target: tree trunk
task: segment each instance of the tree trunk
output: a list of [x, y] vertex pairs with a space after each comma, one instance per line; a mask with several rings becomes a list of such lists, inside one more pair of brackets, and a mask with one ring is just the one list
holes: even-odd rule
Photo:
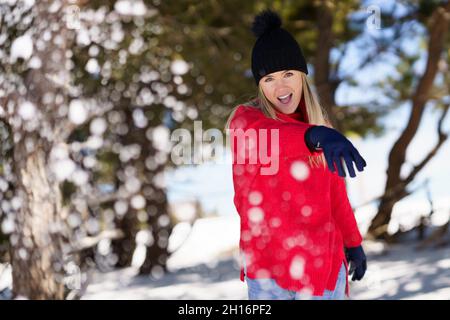
[[334, 83], [330, 77], [330, 53], [333, 46], [334, 38], [332, 29], [333, 25], [333, 14], [331, 11], [330, 4], [325, 1], [321, 1], [317, 9], [318, 35], [317, 42], [317, 46], [314, 59], [314, 80], [320, 102], [326, 111], [332, 126], [337, 130], [342, 131], [342, 127], [341, 122], [337, 119], [336, 115], [338, 111], [335, 100], [335, 94], [338, 84], [339, 83]]
[[123, 238], [118, 239], [112, 241], [113, 252], [117, 255], [118, 259], [115, 266], [119, 268], [127, 267], [131, 265], [133, 254], [136, 248], [136, 235], [139, 230], [138, 229], [139, 226], [137, 217], [136, 210], [130, 208], [128, 212], [121, 218], [116, 218], [115, 221], [116, 228], [121, 230], [124, 234]]
[[166, 263], [169, 256], [168, 247], [168, 241], [173, 227], [171, 223], [161, 225], [160, 222], [166, 219], [160, 220], [161, 216], [166, 216], [169, 220], [167, 198], [165, 192], [152, 186], [155, 191], [151, 199], [147, 199], [148, 208], [148, 223], [153, 240], [152, 243], [147, 246], [146, 251], [146, 257], [144, 262], [139, 271], [140, 274], [148, 274], [157, 275], [167, 271]]
[[[14, 122], [13, 129], [14, 135], [13, 168], [16, 178], [16, 195], [21, 205], [15, 209], [15, 229], [10, 236], [10, 245], [13, 285], [13, 294], [22, 296], [29, 299], [64, 299], [64, 259], [63, 251], [62, 194], [56, 177], [49, 166], [49, 155], [52, 147], [60, 142], [60, 131], [68, 122], [68, 117], [58, 113], [59, 108], [67, 102], [67, 84], [70, 78], [66, 63], [68, 59], [67, 52], [68, 31], [65, 22], [64, 10], [68, 3], [64, 0], [58, 9], [49, 11], [52, 1], [38, 1], [33, 7], [34, 15], [30, 33], [33, 39], [33, 55], [39, 58], [42, 64], [39, 68], [31, 68], [19, 76], [23, 78], [23, 85], [26, 91], [15, 97], [9, 97], [15, 100], [16, 116], [20, 118], [20, 104], [27, 100], [36, 106], [33, 117], [22, 122]], [[49, 38], [45, 45], [40, 47], [36, 44], [44, 31], [48, 31]], [[27, 127], [25, 125], [36, 120], [39, 121], [38, 127]], [[47, 96], [53, 99], [43, 99]]]
[[[164, 272], [166, 271], [166, 262], [169, 255], [168, 248], [168, 240], [172, 230], [172, 225], [168, 213], [168, 202], [165, 190], [156, 183], [155, 177], [165, 169], [165, 163], [153, 164], [151, 168], [148, 167], [148, 159], [156, 159], [158, 152], [167, 152], [165, 151], [158, 151], [146, 137], [146, 131], [151, 127], [155, 127], [159, 122], [149, 124], [149, 127], [141, 128], [136, 127], [132, 115], [132, 110], [128, 107], [129, 102], [124, 99], [122, 102], [123, 110], [129, 130], [126, 136], [120, 138], [122, 145], [136, 144], [141, 146], [140, 156], [136, 159], [129, 161], [126, 165], [131, 165], [136, 169], [136, 173], [141, 183], [139, 194], [145, 198], [145, 209], [136, 209], [129, 206], [128, 210], [122, 218], [116, 220], [116, 226], [124, 233], [124, 237], [114, 242], [113, 247], [114, 253], [117, 254], [119, 259], [116, 266], [121, 267], [125, 267], [131, 264], [134, 251], [136, 247], [136, 235], [139, 230], [142, 230], [144, 225], [151, 234], [151, 241], [146, 248], [146, 256], [142, 265], [139, 270], [140, 274], [145, 274], [156, 273], [158, 269]], [[146, 210], [146, 217], [144, 221], [138, 220], [138, 213], [142, 210]], [[126, 179], [125, 166], [117, 171], [121, 173], [122, 179]], [[157, 269], [153, 269], [156, 265]]]
[[19, 196], [22, 201], [21, 206], [17, 211], [15, 219], [15, 230], [10, 238], [13, 285], [13, 294], [23, 296], [29, 299], [64, 299], [64, 293], [62, 250], [60, 230], [62, 225], [59, 216], [61, 208], [61, 195], [58, 183], [49, 179], [50, 174], [46, 165], [47, 152], [38, 144], [33, 152], [28, 153], [24, 142], [16, 145], [14, 150], [15, 170], [18, 178], [17, 191]]
[[389, 235], [387, 231], [392, 211], [395, 204], [397, 202], [403, 198], [408, 195], [404, 186], [404, 187], [395, 194], [390, 196], [386, 194], [382, 197], [379, 205], [377, 214], [373, 220], [369, 228], [367, 237], [374, 239], [381, 239], [389, 242], [393, 239]]
[[[420, 79], [412, 99], [411, 113], [406, 127], [392, 148], [390, 152], [388, 160], [387, 179], [385, 189], [385, 193], [379, 205], [378, 211], [368, 230], [368, 237], [380, 239], [388, 238], [387, 231], [387, 227], [391, 218], [392, 211], [394, 204], [405, 196], [405, 191], [407, 186], [430, 159], [434, 156], [446, 137], [442, 132], [442, 121], [439, 122], [438, 132], [439, 136], [439, 141], [435, 148], [429, 153], [419, 165], [415, 166], [409, 175], [404, 178], [400, 176], [402, 166], [405, 162], [407, 148], [416, 134], [424, 113], [425, 106], [432, 88], [434, 80], [438, 71], [438, 66], [444, 46], [449, 27], [450, 3], [448, 3], [444, 6], [439, 6], [435, 11], [431, 17], [431, 23], [429, 29], [428, 56], [425, 71]], [[446, 110], [443, 115], [445, 118]]]

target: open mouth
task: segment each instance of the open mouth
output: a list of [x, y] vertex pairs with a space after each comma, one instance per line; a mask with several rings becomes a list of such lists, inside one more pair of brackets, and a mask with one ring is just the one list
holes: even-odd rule
[[292, 97], [292, 93], [282, 96], [276, 98], [282, 103], [285, 104], [287, 104], [291, 101]]

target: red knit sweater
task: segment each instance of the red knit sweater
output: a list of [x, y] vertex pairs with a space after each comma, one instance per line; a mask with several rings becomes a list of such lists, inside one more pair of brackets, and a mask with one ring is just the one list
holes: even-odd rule
[[[362, 241], [347, 195], [344, 178], [324, 167], [311, 166], [308, 162], [308, 156], [321, 154], [309, 150], [304, 141], [304, 133], [311, 125], [305, 122], [303, 99], [296, 113], [289, 115], [277, 112], [280, 121], [269, 118], [257, 107], [242, 105], [238, 107], [230, 123], [230, 137], [233, 159], [234, 204], [240, 216], [240, 248], [246, 254], [247, 274], [248, 278], [273, 278], [280, 287], [288, 290], [301, 291], [305, 290], [314, 295], [322, 295], [325, 289], [334, 290], [340, 268], [343, 260], [348, 270], [348, 266], [344, 252], [344, 247], [355, 247], [360, 245]], [[278, 169], [275, 174], [264, 173], [259, 169], [272, 166], [264, 157], [258, 156], [256, 162], [252, 159], [248, 150], [263, 151], [260, 155], [268, 155], [277, 154], [277, 149], [271, 143], [272, 137], [269, 130], [266, 138], [257, 134], [252, 136], [249, 129], [256, 129], [255, 133], [262, 129], [278, 129], [279, 139], [278, 156]], [[244, 271], [241, 265], [240, 281], [244, 281]], [[348, 274], [347, 270], [346, 293], [349, 297]], [[238, 139], [243, 132], [247, 133], [246, 139]], [[268, 141], [266, 151], [262, 144], [263, 140]], [[238, 155], [245, 160], [239, 162]]]

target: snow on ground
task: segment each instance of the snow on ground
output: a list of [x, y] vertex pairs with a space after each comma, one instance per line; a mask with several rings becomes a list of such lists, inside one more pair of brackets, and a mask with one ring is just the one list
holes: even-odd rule
[[385, 300], [400, 299], [404, 300], [421, 299], [446, 300], [450, 299], [450, 247], [436, 248], [428, 248], [420, 250], [415, 249], [415, 243], [409, 243], [394, 245], [390, 246], [387, 250], [380, 249], [380, 244], [365, 241], [364, 245], [368, 258], [368, 269], [366, 275], [360, 282], [352, 283], [351, 292], [353, 299], [381, 299]]
[[[159, 278], [137, 275], [137, 266], [115, 271], [105, 272], [94, 271], [90, 276], [89, 284], [82, 299], [192, 299], [223, 300], [230, 299], [247, 300], [247, 285], [239, 280], [239, 217], [221, 217], [202, 218], [195, 222], [190, 233], [185, 224], [176, 228], [169, 242], [169, 248], [175, 248], [183, 244], [168, 260], [168, 267], [170, 272]], [[350, 282], [351, 299], [381, 299], [386, 300], [409, 299], [450, 299], [450, 246], [438, 249], [430, 248], [419, 250], [415, 249], [416, 242], [406, 240], [405, 243], [389, 246], [376, 242], [366, 241], [362, 242], [368, 258], [368, 269], [364, 278], [358, 282]], [[11, 267], [0, 264], [0, 292], [11, 285]]]
[[[94, 273], [83, 299], [215, 299], [247, 299], [246, 284], [240, 281], [238, 259], [239, 217], [217, 217], [197, 220], [191, 233], [181, 248], [167, 261], [171, 272], [156, 280], [146, 276], [136, 276], [136, 268], [131, 267], [126, 269], [107, 273]], [[364, 246], [368, 259], [368, 269], [365, 277], [359, 282], [350, 282], [351, 299], [450, 299], [450, 248], [417, 250], [413, 242], [387, 247], [381, 243], [365, 241]]]
[[[184, 241], [183, 245], [170, 257], [167, 264], [170, 272], [159, 279], [153, 279], [149, 276], [136, 276], [137, 268], [133, 267], [121, 270], [104, 273], [97, 272], [93, 274], [92, 281], [82, 299], [246, 299], [246, 288], [244, 283], [239, 280], [239, 216], [233, 217], [212, 217], [195, 220], [192, 230], [186, 238], [186, 230], [174, 230], [173, 236], [176, 242]], [[169, 240], [169, 249], [172, 244]]]

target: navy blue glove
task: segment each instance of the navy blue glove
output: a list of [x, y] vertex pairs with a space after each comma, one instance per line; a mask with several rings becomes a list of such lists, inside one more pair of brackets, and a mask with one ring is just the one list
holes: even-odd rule
[[366, 271], [367, 267], [367, 261], [366, 256], [361, 245], [357, 247], [349, 248], [345, 248], [345, 252], [347, 260], [350, 265], [349, 275], [353, 274], [352, 281], [358, 280], [358, 281], [362, 279]]
[[362, 169], [366, 166], [366, 162], [362, 157], [350, 141], [344, 136], [336, 130], [325, 126], [320, 126], [316, 125], [307, 129], [305, 133], [305, 142], [310, 150], [323, 150], [326, 161], [331, 172], [335, 171], [334, 163], [337, 168], [339, 176], [344, 177], [346, 176], [341, 161], [341, 157], [343, 157], [347, 166], [350, 176], [355, 178], [355, 173], [352, 162], [354, 162], [359, 172], [364, 170]]

